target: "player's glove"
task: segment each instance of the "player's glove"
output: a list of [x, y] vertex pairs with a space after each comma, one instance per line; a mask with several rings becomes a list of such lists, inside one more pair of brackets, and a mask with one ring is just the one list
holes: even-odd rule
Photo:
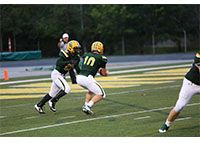
[[73, 68], [74, 65], [69, 63], [69, 64], [66, 65], [64, 69], [65, 71], [69, 71], [72, 67]]

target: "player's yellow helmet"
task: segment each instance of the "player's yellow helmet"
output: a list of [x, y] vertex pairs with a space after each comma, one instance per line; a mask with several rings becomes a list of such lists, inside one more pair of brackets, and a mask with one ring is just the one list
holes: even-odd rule
[[97, 41], [95, 43], [94, 41], [91, 47], [91, 51], [93, 52], [94, 51], [100, 52], [98, 53], [103, 54], [103, 49], [104, 51], [103, 44], [101, 42]]
[[78, 41], [74, 40], [72, 40], [67, 43], [67, 48], [70, 53], [75, 54], [77, 52], [78, 53], [81, 47]]

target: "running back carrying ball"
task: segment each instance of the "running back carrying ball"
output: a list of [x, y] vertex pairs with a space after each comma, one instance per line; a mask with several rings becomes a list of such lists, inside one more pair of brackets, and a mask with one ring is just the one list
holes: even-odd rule
[[99, 74], [102, 76], [108, 76], [109, 75], [109, 71], [107, 70], [105, 70], [101, 68], [99, 71]]

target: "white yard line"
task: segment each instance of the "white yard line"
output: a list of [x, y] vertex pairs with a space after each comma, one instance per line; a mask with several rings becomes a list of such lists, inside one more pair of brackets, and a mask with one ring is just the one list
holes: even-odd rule
[[142, 117], [134, 118], [134, 120], [139, 120], [144, 119], [151, 118], [151, 116], [146, 116]]
[[186, 117], [185, 118], [181, 118], [174, 120], [177, 121], [178, 121], [190, 119], [193, 117]]
[[[181, 65], [169, 66], [161, 67], [147, 68], [137, 69], [129, 70], [115, 71], [109, 73], [111, 74], [116, 74], [123, 73], [136, 72], [143, 71], [156, 70], [165, 69], [176, 68], [189, 67], [192, 65], [190, 64], [185, 64], [187, 65]], [[4, 82], [0, 83], [0, 85], [14, 84], [19, 83], [25, 83], [29, 82], [44, 81], [51, 80], [51, 78], [41, 78], [43, 79], [38, 79], [26, 80], [16, 81]], [[65, 77], [68, 78], [69, 78], [69, 76]]]
[[138, 69], [128, 70], [118, 71], [110, 72], [110, 74], [126, 73], [133, 72], [145, 71], [154, 70], [166, 69], [173, 68], [178, 68], [187, 67], [191, 66], [191, 64], [187, 64], [185, 65], [181, 65], [169, 66], [161, 67], [147, 68]]
[[32, 119], [40, 117], [38, 116], [33, 116], [31, 117], [27, 117], [23, 119]]
[[5, 85], [9, 84], [22, 83], [33, 82], [40, 81], [44, 81], [51, 80], [51, 78], [41, 78], [43, 79], [38, 79], [26, 80], [16, 81], [4, 82], [0, 83], [0, 85]]
[[13, 105], [0, 107], [0, 109], [9, 108], [21, 107], [26, 106], [33, 105], [33, 103], [28, 103], [30, 104], [23, 104]]
[[[65, 125], [69, 125], [74, 124], [86, 122], [98, 120], [111, 118], [115, 118], [125, 116], [133, 115], [142, 113], [146, 113], [151, 112], [163, 110], [170, 109], [172, 108], [172, 106], [170, 107], [166, 107], [154, 109], [148, 110], [139, 111], [135, 112], [126, 113], [115, 115], [105, 116], [94, 118], [87, 119], [83, 120], [80, 120], [68, 122], [57, 124], [55, 124], [44, 126], [32, 128], [19, 130], [8, 132], [0, 133], [0, 136], [12, 134], [24, 132], [37, 130], [42, 129], [48, 128], [61, 126]], [[200, 103], [194, 103], [192, 104], [188, 104], [191, 106], [200, 105]]]
[[7, 117], [5, 116], [0, 116], [0, 119]]
[[[129, 93], [142, 92], [152, 90], [156, 90], [170, 88], [174, 88], [182, 86], [180, 85], [174, 85], [172, 86], [157, 87], [155, 88], [142, 89], [138, 90], [126, 91], [119, 92], [109, 93], [108, 96], [115, 95], [117, 95]], [[16, 105], [6, 106], [0, 107], [0, 109], [9, 108], [21, 107], [26, 106], [33, 105], [33, 103], [28, 103], [30, 104], [22, 104]], [[82, 96], [80, 97], [75, 97], [63, 99], [64, 101], [67, 100], [81, 99], [86, 97]]]

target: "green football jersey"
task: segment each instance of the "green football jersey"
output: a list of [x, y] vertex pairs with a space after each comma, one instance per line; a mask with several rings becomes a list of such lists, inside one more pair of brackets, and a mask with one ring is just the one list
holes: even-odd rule
[[61, 50], [59, 54], [59, 57], [57, 61], [56, 62], [56, 68], [54, 68], [60, 72], [60, 73], [65, 75], [69, 70], [68, 68], [67, 70], [67, 66], [69, 63], [73, 64], [78, 74], [80, 72], [80, 68], [79, 68], [78, 64], [80, 60], [80, 56], [78, 55], [72, 56], [72, 54], [71, 53], [67, 51]]
[[92, 53], [93, 52], [89, 53], [83, 55], [83, 59], [80, 63], [80, 68], [81, 70], [79, 74], [82, 75], [89, 76], [87, 75], [92, 75], [94, 78], [100, 68], [105, 68], [107, 63], [107, 58], [104, 56], [100, 54]]
[[199, 69], [194, 65], [200, 63], [200, 54], [198, 53], [197, 53], [194, 59], [194, 62], [191, 69], [190, 70], [186, 75], [185, 78], [192, 82], [193, 83], [197, 85], [200, 85], [200, 73]]

